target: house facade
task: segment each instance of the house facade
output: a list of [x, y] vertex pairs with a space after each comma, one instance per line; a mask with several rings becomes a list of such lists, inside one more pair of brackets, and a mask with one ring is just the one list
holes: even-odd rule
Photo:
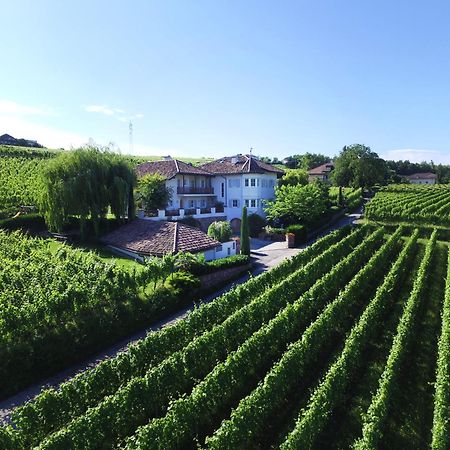
[[208, 218], [216, 218], [229, 220], [235, 230], [239, 228], [243, 205], [248, 207], [248, 214], [255, 213], [264, 216], [264, 202], [274, 198], [277, 179], [283, 175], [283, 171], [259, 160], [251, 155], [238, 155], [231, 157], [226, 157], [195, 167], [177, 160], [167, 158], [163, 161], [150, 162], [139, 165], [136, 169], [138, 176], [154, 173], [158, 173], [166, 177], [166, 185], [172, 190], [172, 199], [165, 211], [158, 211], [158, 217], [153, 220], [179, 219], [189, 215], [197, 219]]
[[413, 184], [436, 184], [437, 182], [437, 175], [433, 173], [416, 173], [406, 177], [412, 185]]
[[330, 175], [333, 169], [334, 169], [334, 165], [332, 161], [327, 163], [323, 164], [312, 169], [308, 171], [308, 178], [309, 182], [314, 182], [312, 181], [319, 180], [325, 182], [330, 182]]

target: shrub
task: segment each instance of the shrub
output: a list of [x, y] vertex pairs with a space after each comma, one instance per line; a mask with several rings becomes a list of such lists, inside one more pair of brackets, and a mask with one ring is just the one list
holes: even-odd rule
[[230, 241], [233, 233], [231, 227], [229, 223], [225, 221], [215, 221], [209, 226], [207, 234], [214, 239], [222, 243], [225, 242]]
[[15, 218], [11, 218], [0, 220], [0, 228], [11, 230], [16, 230], [20, 229], [37, 231], [46, 229], [44, 218], [40, 215], [36, 213], [27, 214], [21, 215]]
[[192, 274], [185, 272], [175, 272], [166, 282], [167, 287], [176, 291], [179, 291], [187, 293], [199, 287], [200, 287], [200, 280]]
[[259, 215], [255, 213], [253, 213], [248, 216], [249, 232], [250, 236], [253, 237], [257, 237], [259, 234], [263, 229], [267, 222], [264, 218]]
[[307, 229], [302, 225], [292, 225], [287, 228], [287, 233], [291, 233], [295, 235], [295, 239], [294, 241], [295, 245], [299, 245], [306, 242], [307, 236]]
[[219, 259], [202, 264], [198, 264], [191, 266], [190, 271], [193, 274], [197, 276], [204, 275], [229, 268], [247, 264], [248, 264], [251, 258], [247, 255], [235, 255]]
[[201, 226], [199, 221], [193, 217], [191, 216], [185, 216], [184, 218], [178, 221], [178, 222], [188, 226], [194, 227], [200, 229], [201, 229]]

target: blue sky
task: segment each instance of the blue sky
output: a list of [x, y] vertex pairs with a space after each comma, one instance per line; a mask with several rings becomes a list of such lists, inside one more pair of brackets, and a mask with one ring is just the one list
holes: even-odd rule
[[220, 156], [246, 152], [253, 146], [255, 154], [280, 157], [309, 151], [335, 155], [345, 144], [364, 143], [386, 158], [450, 162], [449, 132], [450, 118], [450, 1], [320, 1], [184, 1], [98, 0], [69, 2], [42, 0], [1, 2], [2, 22], [0, 86], [0, 133], [7, 132], [17, 137], [33, 138], [50, 147], [79, 145], [91, 138], [102, 145], [113, 141], [124, 153], [128, 152], [128, 121], [132, 120], [134, 127], [134, 153], [181, 156]]

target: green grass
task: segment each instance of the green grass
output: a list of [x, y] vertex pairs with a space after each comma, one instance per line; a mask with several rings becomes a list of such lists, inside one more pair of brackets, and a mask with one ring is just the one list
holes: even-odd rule
[[104, 262], [113, 262], [122, 268], [130, 271], [134, 269], [138, 271], [142, 270], [143, 266], [138, 262], [129, 258], [122, 256], [117, 255], [107, 248], [103, 246], [99, 245], [87, 244], [71, 244], [63, 243], [52, 239], [48, 239], [48, 244], [51, 251], [55, 252], [64, 245], [68, 245], [70, 246], [86, 252], [92, 252], [99, 256]]

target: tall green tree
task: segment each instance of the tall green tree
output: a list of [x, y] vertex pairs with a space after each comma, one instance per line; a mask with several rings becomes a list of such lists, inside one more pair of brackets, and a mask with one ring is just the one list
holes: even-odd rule
[[307, 171], [313, 168], [326, 163], [332, 159], [326, 155], [313, 153], [306, 152], [308, 153], [290, 156], [284, 159], [286, 167], [293, 169], [302, 169]]
[[244, 255], [250, 255], [250, 245], [249, 228], [248, 221], [247, 208], [248, 207], [244, 206], [242, 211], [240, 243], [240, 253]]
[[370, 147], [360, 144], [354, 144], [349, 146], [345, 146], [338, 156], [335, 160], [335, 167], [332, 173], [332, 179], [335, 185], [340, 186], [350, 186], [356, 188], [362, 187], [363, 188], [372, 186], [379, 183], [384, 183], [388, 175], [387, 166], [384, 160], [379, 157], [377, 153], [371, 151]]
[[308, 184], [308, 172], [303, 169], [287, 169], [284, 176], [279, 180], [279, 185], [304, 185]]
[[298, 185], [292, 186], [288, 185], [284, 186], [280, 186], [275, 189], [275, 200], [267, 202], [265, 210], [268, 219], [273, 221], [277, 220], [282, 222], [285, 226], [295, 224], [302, 224], [307, 225], [313, 222], [327, 210], [328, 197], [326, 187], [319, 183], [312, 183], [305, 186]]
[[165, 209], [172, 196], [172, 193], [170, 189], [166, 187], [166, 179], [164, 176], [157, 174], [148, 174], [139, 179], [136, 191], [136, 197], [139, 206], [147, 212], [153, 211], [157, 209]]
[[110, 152], [105, 148], [89, 146], [67, 152], [61, 152], [44, 167], [41, 176], [39, 206], [44, 215], [47, 225], [51, 230], [60, 231], [71, 216], [79, 217], [81, 233], [84, 237], [86, 223], [88, 219], [92, 220], [95, 234], [99, 234], [99, 221], [106, 216], [109, 210], [114, 214], [116, 218], [134, 218], [134, 207], [133, 190], [135, 183], [134, 171], [121, 156]]

